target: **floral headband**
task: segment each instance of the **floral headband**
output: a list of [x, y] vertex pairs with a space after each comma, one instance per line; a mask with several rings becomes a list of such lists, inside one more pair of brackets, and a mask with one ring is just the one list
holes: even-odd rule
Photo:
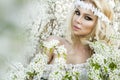
[[90, 3], [85, 3], [85, 2], [80, 0], [76, 0], [75, 5], [76, 7], [80, 7], [86, 9], [87, 10], [91, 10], [94, 14], [94, 15], [98, 16], [101, 20], [105, 22], [110, 23], [110, 19], [109, 21], [108, 17], [105, 16], [100, 10], [96, 8]]

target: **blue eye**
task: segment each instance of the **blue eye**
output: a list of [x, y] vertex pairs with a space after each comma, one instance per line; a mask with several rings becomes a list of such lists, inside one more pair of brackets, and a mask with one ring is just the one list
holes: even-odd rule
[[80, 15], [80, 11], [78, 10], [76, 10], [75, 13], [76, 15]]

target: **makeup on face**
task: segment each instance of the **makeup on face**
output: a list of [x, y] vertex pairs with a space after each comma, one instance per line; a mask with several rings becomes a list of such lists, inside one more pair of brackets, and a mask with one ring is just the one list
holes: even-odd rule
[[96, 16], [91, 12], [93, 11], [83, 9], [81, 8], [76, 8], [76, 10], [75, 10], [72, 22], [72, 26], [73, 32], [77, 35], [86, 35], [91, 32], [94, 26], [95, 22], [97, 18], [97, 16]]

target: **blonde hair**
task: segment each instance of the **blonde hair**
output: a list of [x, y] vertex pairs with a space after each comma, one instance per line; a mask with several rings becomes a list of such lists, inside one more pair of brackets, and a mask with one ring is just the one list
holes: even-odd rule
[[[69, 22], [69, 24], [68, 28], [69, 28], [67, 32], [68, 34], [67, 33], [66, 37], [70, 42], [74, 44], [77, 43], [81, 42], [85, 43], [87, 41], [91, 41], [92, 42], [98, 40], [102, 40], [109, 44], [111, 44], [111, 42], [108, 36], [107, 37], [107, 33], [108, 29], [109, 29], [107, 24], [99, 19], [98, 17], [97, 22], [97, 24], [96, 24], [94, 29], [92, 30], [91, 34], [88, 35], [84, 37], [77, 36], [73, 34], [71, 27], [72, 23], [72, 21], [74, 14], [75, 8], [74, 8], [71, 13], [72, 13], [70, 18], [68, 22]], [[107, 17], [108, 17], [108, 18], [111, 22], [113, 18], [113, 11], [109, 4], [104, 0], [82, 0], [85, 1], [92, 3], [96, 8], [100, 9], [101, 12]]]

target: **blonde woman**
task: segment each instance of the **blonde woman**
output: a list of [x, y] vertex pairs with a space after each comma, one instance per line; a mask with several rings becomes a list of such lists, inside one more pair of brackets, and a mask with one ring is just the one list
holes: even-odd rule
[[[104, 41], [105, 43], [110, 45], [111, 43], [111, 42], [108, 36], [108, 31], [109, 27], [108, 25], [112, 19], [113, 15], [113, 13], [112, 9], [111, 9], [109, 4], [107, 4], [106, 0], [76, 0], [72, 11], [71, 14], [70, 12], [71, 16], [69, 20], [69, 23], [68, 28], [66, 32], [66, 37], [64, 38], [54, 36], [50, 36], [47, 40], [48, 41], [54, 40], [58, 40], [60, 43], [59, 42], [58, 46], [64, 45], [67, 54], [66, 55], [66, 64], [70, 64], [74, 65], [78, 64], [81, 65], [81, 68], [78, 70], [82, 70], [80, 78], [80, 80], [87, 80], [86, 72], [83, 65], [86, 63], [87, 59], [91, 57], [94, 52], [95, 51], [91, 49], [89, 45], [89, 42], [93, 42], [99, 40]], [[56, 62], [56, 58], [58, 57], [58, 54], [56, 54], [55, 55], [54, 50], [49, 51], [51, 52], [47, 52], [48, 60], [48, 64], [52, 65], [53, 64]], [[45, 78], [46, 77], [45, 75], [41, 78], [44, 79], [48, 79], [48, 76]], [[70, 80], [77, 80], [72, 78], [71, 78]], [[51, 73], [51, 71], [48, 71], [48, 73]], [[58, 61], [61, 62], [62, 62], [62, 60]], [[64, 79], [66, 77], [65, 75]], [[53, 78], [49, 79], [52, 80], [52, 79]], [[59, 80], [61, 80], [60, 77]], [[62, 79], [64, 80], [63, 77]], [[58, 72], [57, 74], [59, 74]], [[67, 77], [69, 77], [68, 75]], [[56, 80], [58, 80], [57, 78]], [[52, 45], [52, 42], [51, 43]], [[54, 71], [54, 68], [53, 69]]]
[[[70, 21], [69, 22], [69, 29], [67, 31], [66, 39], [60, 37], [52, 36], [47, 39], [47, 41], [49, 41], [53, 39], [59, 40], [60, 42], [59, 46], [60, 45], [64, 45], [67, 50], [67, 59], [66, 57], [67, 64], [78, 64], [85, 63], [88, 58], [93, 54], [93, 52], [89, 46], [88, 44], [89, 40], [91, 42], [93, 42], [97, 40], [101, 40], [105, 42], [106, 43], [110, 44], [111, 42], [107, 36], [107, 24], [111, 21], [113, 16], [113, 12], [109, 5], [107, 4], [106, 0], [77, 0], [75, 3], [74, 9], [73, 9]], [[53, 52], [52, 54], [48, 53], [49, 59], [48, 63], [50, 64], [54, 63], [54, 61], [56, 57], [56, 56]], [[94, 8], [94, 9], [92, 8], [93, 6]], [[86, 6], [88, 7], [85, 7]]]

